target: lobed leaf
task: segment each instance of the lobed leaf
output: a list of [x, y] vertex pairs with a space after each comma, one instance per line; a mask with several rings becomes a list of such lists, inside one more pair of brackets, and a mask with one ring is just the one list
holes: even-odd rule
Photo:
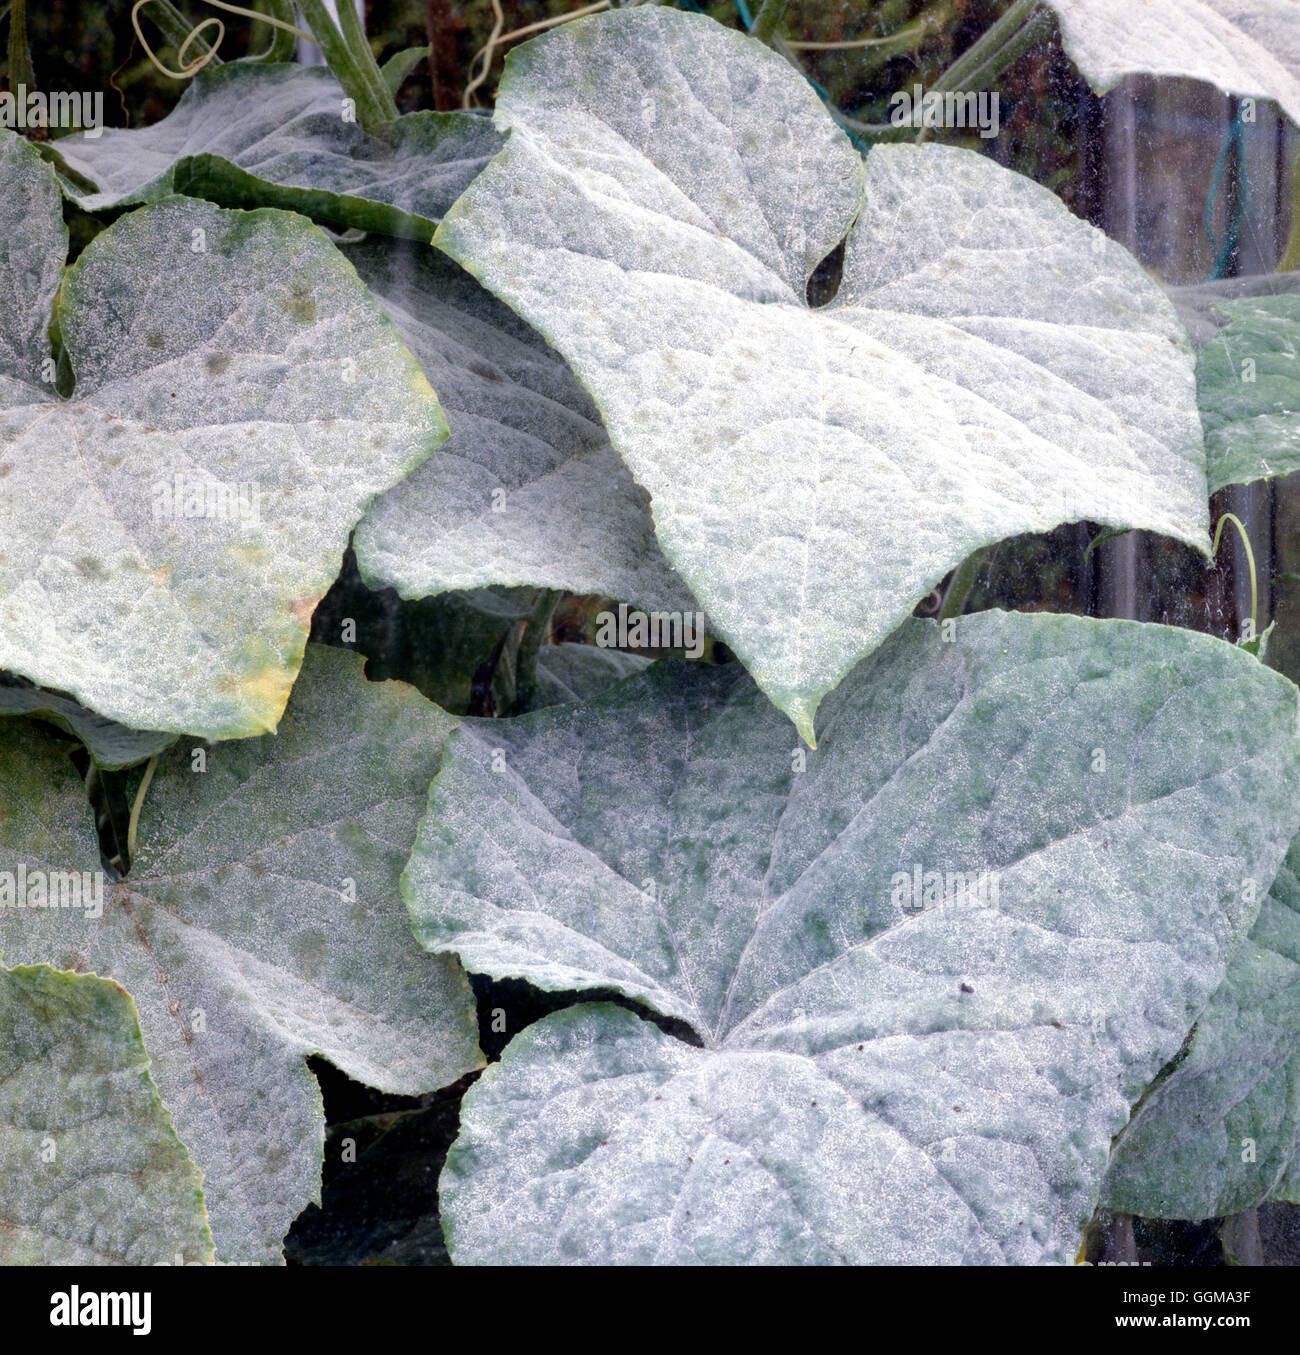
[[[0, 667], [67, 693], [103, 716], [134, 728], [228, 738], [275, 729], [303, 655], [312, 610], [338, 572], [349, 532], [372, 500], [431, 454], [447, 429], [423, 374], [346, 260], [303, 218], [276, 211], [240, 213], [175, 196], [124, 217], [94, 239], [67, 273], [60, 272], [67, 242], [53, 171], [15, 134], [0, 136], [0, 287], [17, 301], [0, 362]], [[76, 381], [70, 399], [58, 395], [46, 332], [56, 291], [60, 358]]]
[[391, 585], [407, 599], [490, 585], [523, 585], [606, 595], [656, 610], [695, 610], [695, 603], [658, 548], [646, 492], [637, 485], [611, 446], [593, 404], [556, 353], [531, 329], [442, 253], [405, 242], [374, 240], [344, 250], [434, 384], [453, 431], [439, 453], [377, 500], [357, 529], [354, 545], [364, 578], [373, 586]]
[[[278, 735], [205, 748], [184, 741], [162, 755], [140, 819], [140, 852], [127, 879], [93, 888], [98, 852], [80, 781], [55, 744], [27, 722], [0, 723], [0, 949], [8, 959], [112, 976], [134, 995], [153, 1071], [180, 1136], [203, 1171], [212, 1231], [221, 1261], [275, 1262], [290, 1222], [319, 1194], [324, 1126], [320, 1092], [304, 1056], [318, 1053], [356, 1079], [388, 1091], [416, 1095], [449, 1084], [481, 1064], [473, 998], [461, 967], [451, 958], [424, 956], [412, 939], [397, 887], [435, 767], [453, 720], [402, 683], [367, 684], [359, 657], [313, 645]], [[53, 872], [91, 875], [58, 895], [80, 905], [37, 906], [13, 887], [21, 867], [28, 882], [40, 873], [54, 898]]]
[[[1126, 251], [1074, 216], [1047, 190], [973, 153], [939, 146], [878, 146], [863, 164], [806, 83], [779, 55], [702, 17], [650, 6], [576, 21], [511, 52], [495, 115], [509, 142], [446, 216], [434, 241], [542, 332], [595, 397], [614, 446], [651, 497], [659, 544], [726, 642], [807, 739], [821, 698], [902, 621], [943, 576], [982, 544], [1080, 519], [1163, 532], [1208, 553], [1204, 460], [1187, 343], [1172, 307]], [[805, 301], [811, 271], [847, 234], [842, 283], [833, 301], [816, 310]]]
[[403, 883], [419, 939], [474, 971], [555, 991], [615, 992], [690, 1025], [696, 1049], [613, 1007], [577, 1006], [528, 1028], [470, 1090], [439, 1193], [455, 1260], [472, 1262], [1071, 1263], [1095, 1205], [1112, 1140], [1220, 983], [1259, 906], [1245, 882], [1272, 879], [1300, 818], [1291, 790], [1300, 761], [1296, 689], [1245, 653], [1199, 633], [1125, 622], [987, 612], [962, 619], [950, 644], [933, 623], [909, 622], [825, 703], [815, 753], [793, 748], [789, 729], [748, 679], [725, 666], [657, 664], [585, 705], [560, 706], [509, 722], [466, 722], [451, 737]]
[[110, 979], [58, 972], [42, 965], [0, 969], [0, 1120], [0, 1265], [170, 1265], [178, 1254], [210, 1263], [213, 1251], [198, 1171], [176, 1134], [151, 1076], [132, 997]]
[[471, 113], [416, 112], [397, 119], [390, 143], [368, 135], [348, 110], [343, 92], [329, 68], [272, 63], [256, 64], [229, 63], [200, 70], [168, 117], [137, 130], [103, 129], [60, 139], [52, 154], [66, 195], [87, 211], [97, 212], [154, 201], [176, 192], [233, 207], [277, 207], [297, 211], [337, 230], [353, 228], [428, 241], [443, 214], [501, 145], [487, 118]]

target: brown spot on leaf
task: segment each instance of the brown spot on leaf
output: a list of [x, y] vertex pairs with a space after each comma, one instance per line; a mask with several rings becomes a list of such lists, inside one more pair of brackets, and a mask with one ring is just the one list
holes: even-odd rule
[[294, 617], [306, 626], [310, 626], [311, 620], [315, 610], [321, 600], [322, 594], [316, 596], [291, 602], [290, 609]]

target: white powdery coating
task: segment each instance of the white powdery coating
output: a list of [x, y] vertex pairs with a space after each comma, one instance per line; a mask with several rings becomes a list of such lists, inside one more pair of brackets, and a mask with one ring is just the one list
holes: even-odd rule
[[[65, 278], [57, 316], [77, 385], [72, 399], [59, 400], [34, 364], [0, 388], [0, 667], [69, 693], [100, 714], [134, 728], [233, 738], [275, 729], [301, 659], [313, 609], [336, 575], [350, 531], [372, 499], [425, 459], [447, 432], [440, 409], [418, 365], [350, 267], [314, 227], [287, 212], [230, 212], [187, 198], [171, 198], [120, 219], [91, 243]], [[55, 196], [21, 226], [22, 237], [40, 242], [23, 253], [11, 245], [0, 290], [18, 293], [30, 284], [36, 255], [61, 259], [66, 240]], [[7, 134], [0, 142], [0, 182], [22, 188], [53, 173], [22, 141]], [[182, 517], [176, 507], [180, 484], [241, 496], [249, 511]]]
[[[508, 144], [445, 218], [435, 241], [541, 330], [594, 395], [616, 449], [651, 496], [662, 549], [765, 693], [809, 736], [819, 700], [898, 625], [938, 580], [979, 545], [1081, 519], [1160, 531], [1208, 552], [1206, 489], [1191, 358], [1172, 307], [1129, 255], [1067, 210], [1050, 192], [974, 153], [934, 146], [879, 146], [863, 165], [806, 85], [775, 53], [696, 17], [648, 7], [568, 25], [514, 56], [496, 110]], [[811, 311], [804, 300], [807, 275], [852, 224], [865, 184], [865, 206], [848, 240], [843, 287], [830, 306]]]
[[354, 542], [362, 574], [372, 586], [390, 585], [407, 599], [493, 584], [532, 586], [611, 596], [650, 610], [695, 611], [695, 601], [662, 555], [655, 537], [648, 497], [611, 447], [594, 406], [557, 354], [529, 327], [444, 255], [425, 246], [396, 241], [371, 241], [344, 250], [420, 363], [447, 415], [452, 434], [436, 455], [376, 501], [358, 527]]
[[440, 218], [501, 145], [488, 120], [472, 114], [415, 113], [397, 120], [390, 145], [369, 136], [355, 119], [343, 119], [343, 91], [326, 67], [227, 64], [200, 71], [166, 119], [139, 129], [104, 129], [97, 137], [76, 134], [58, 141], [59, 156], [70, 169], [92, 181], [102, 191], [88, 192], [69, 179], [60, 180], [67, 196], [90, 212], [155, 200], [177, 188], [185, 192], [190, 172], [202, 169], [203, 194], [228, 192], [235, 203], [247, 197], [239, 170], [271, 188], [289, 190], [279, 205], [326, 212], [337, 224], [379, 206], [392, 209], [382, 214], [386, 230], [427, 241]]
[[72, 975], [39, 966], [0, 969], [0, 1026], [6, 1034], [0, 1050], [0, 1265], [170, 1265], [178, 1253], [194, 1261], [211, 1261], [213, 1253], [201, 1191], [201, 1175], [178, 1139], [151, 1076], [132, 1000], [116, 983], [90, 975]]
[[1247, 939], [1234, 955], [1225, 980], [1199, 1017], [1187, 1057], [1144, 1101], [1118, 1144], [1103, 1185], [1102, 1202], [1111, 1208], [1150, 1217], [1203, 1218], [1235, 1214], [1270, 1200], [1300, 1202], [1300, 874], [1300, 846], [1294, 842]]
[[[911, 622], [856, 670], [825, 704], [817, 749], [796, 772], [791, 731], [747, 679], [720, 667], [659, 664], [589, 702], [506, 722], [468, 722], [451, 737], [403, 883], [419, 939], [477, 971], [554, 990], [616, 991], [690, 1024], [705, 1044], [697, 1051], [594, 1012], [565, 1013], [529, 1030], [469, 1094], [441, 1195], [457, 1260], [745, 1259], [1070, 1263], [1096, 1200], [1112, 1139], [1213, 993], [1256, 911], [1240, 882], [1272, 879], [1300, 817], [1292, 792], [1300, 759], [1295, 688], [1242, 652], [1204, 635], [1135, 623], [987, 612], [963, 619], [951, 644], [932, 623]], [[998, 899], [949, 898], [915, 912], [893, 890], [918, 864], [926, 871], [998, 874]], [[737, 1159], [762, 1162], [770, 1180], [732, 1183]]]
[[1204, 80], [1228, 94], [1275, 99], [1293, 122], [1300, 123], [1300, 11], [1292, 0], [1138, 0], [1119, 6], [1112, 0], [1047, 0], [1058, 16], [1065, 50], [1095, 90], [1104, 94], [1129, 73]]
[[[127, 880], [109, 890], [100, 921], [73, 910], [0, 909], [0, 949], [7, 958], [111, 975], [135, 996], [156, 1079], [182, 1139], [205, 1174], [205, 1191], [220, 1260], [277, 1263], [285, 1231], [309, 1201], [318, 1200], [324, 1127], [320, 1091], [303, 1058], [317, 1052], [360, 1081], [394, 1092], [416, 1095], [448, 1084], [480, 1064], [472, 995], [460, 966], [444, 956], [431, 963], [412, 939], [397, 885], [451, 719], [404, 684], [366, 684], [358, 656], [312, 646], [278, 736], [210, 747], [204, 774], [194, 774], [189, 745], [162, 756], [140, 824], [141, 855]], [[70, 764], [23, 721], [0, 725], [0, 869], [93, 870], [99, 858], [82, 788]]]

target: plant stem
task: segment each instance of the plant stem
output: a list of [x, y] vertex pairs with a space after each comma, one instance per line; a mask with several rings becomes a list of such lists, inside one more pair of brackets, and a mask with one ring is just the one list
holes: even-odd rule
[[296, 16], [293, 0], [259, 0], [258, 8], [289, 27], [271, 29], [271, 40], [265, 52], [251, 59], [265, 63], [292, 61], [296, 39], [294, 33], [288, 30], [295, 24]]
[[755, 19], [750, 34], [760, 41], [770, 44], [783, 18], [787, 5], [787, 0], [763, 0], [762, 7]]
[[159, 760], [156, 753], [149, 761], [133, 802], [130, 813], [126, 847], [127, 859], [125, 863], [127, 869], [133, 864], [137, 853], [137, 835], [139, 819], [146, 794]]
[[561, 591], [542, 589], [526, 620], [525, 627], [516, 656], [516, 691], [514, 708], [519, 714], [529, 710], [535, 697], [537, 681], [537, 665], [541, 647], [549, 637], [552, 619], [561, 596]]
[[329, 66], [347, 96], [353, 100], [360, 125], [372, 135], [386, 137], [398, 116], [396, 104], [383, 79], [350, 0], [343, 0], [339, 7], [341, 21], [347, 37], [333, 21], [322, 0], [298, 0], [302, 14]]
[[974, 552], [965, 559], [955, 572], [946, 593], [938, 615], [940, 621], [953, 618], [961, 615], [981, 569], [987, 561], [992, 547], [984, 547]]
[[154, 4], [145, 11], [162, 34], [176, 49], [178, 53], [187, 45], [194, 54], [194, 59], [201, 59], [208, 65], [222, 64], [222, 60], [205, 37], [201, 35], [184, 15], [179, 12], [169, 0], [155, 0]]
[[[930, 88], [932, 92], [952, 91], [975, 92], [987, 88], [1009, 67], [1052, 30], [1055, 20], [1050, 10], [1040, 7], [1040, 0], [1016, 0], [1006, 13], [942, 73]], [[923, 127], [916, 141], [926, 141], [932, 129]]]
[[20, 85], [29, 93], [36, 90], [36, 79], [27, 36], [25, 6], [27, 0], [13, 0], [10, 15], [10, 24], [7, 54], [9, 87], [15, 98], [19, 97], [17, 91]]
[[1288, 237], [1280, 260], [1276, 271], [1283, 272], [1300, 269], [1300, 164], [1295, 164], [1292, 171], [1291, 211]]

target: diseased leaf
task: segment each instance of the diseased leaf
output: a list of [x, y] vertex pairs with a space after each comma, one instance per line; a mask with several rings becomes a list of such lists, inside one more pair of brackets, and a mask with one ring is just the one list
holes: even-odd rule
[[1222, 309], [1223, 303], [1245, 298], [1279, 295], [1300, 290], [1300, 271], [1247, 275], [1218, 279], [1202, 283], [1166, 286], [1164, 290], [1173, 303], [1195, 349], [1200, 350], [1228, 323], [1229, 317]]
[[653, 660], [639, 654], [585, 644], [565, 643], [542, 646], [538, 659], [537, 705], [541, 707], [565, 702], [590, 700], [610, 685], [644, 669]]
[[0, 674], [0, 715], [23, 715], [38, 718], [58, 726], [79, 738], [97, 765], [107, 770], [118, 770], [145, 761], [176, 741], [176, 734], [130, 729], [89, 711], [66, 695], [34, 686], [23, 680]]
[[1197, 361], [1197, 390], [1206, 443], [1208, 485], [1212, 493], [1226, 485], [1285, 476], [1300, 468], [1300, 292], [1220, 302], [1218, 308], [1230, 321], [1202, 348]]
[[[0, 949], [8, 959], [110, 975], [134, 993], [154, 1074], [181, 1137], [202, 1169], [219, 1259], [276, 1262], [285, 1231], [307, 1202], [318, 1200], [323, 1122], [320, 1093], [304, 1056], [319, 1053], [351, 1076], [387, 1091], [416, 1095], [448, 1084], [480, 1065], [473, 998], [463, 973], [451, 957], [428, 957], [413, 943], [397, 885], [444, 741], [455, 722], [402, 683], [367, 684], [359, 657], [313, 645], [277, 736], [205, 747], [184, 741], [161, 757], [140, 819], [139, 854], [129, 878], [117, 884], [78, 882], [80, 907], [0, 906]], [[25, 720], [0, 722], [0, 881], [22, 869], [28, 881], [55, 872], [94, 872], [99, 857], [81, 785], [67, 760]]]
[[176, 1134], [151, 1076], [132, 997], [109, 978], [61, 973], [43, 966], [0, 968], [0, 1216], [0, 1265], [148, 1265], [172, 1262], [177, 1254], [211, 1262], [213, 1251], [198, 1171]]
[[564, 364], [538, 335], [447, 257], [430, 248], [392, 241], [370, 241], [345, 250], [436, 388], [453, 432], [439, 454], [376, 501], [358, 528], [354, 543], [362, 574], [372, 586], [391, 585], [406, 599], [492, 584], [533, 586], [616, 597], [649, 609], [695, 610], [695, 603], [658, 548], [647, 493], [636, 484], [608, 440], [595, 407]]
[[1202, 634], [1129, 622], [987, 612], [962, 619], [950, 644], [933, 623], [910, 621], [826, 701], [815, 753], [794, 748], [790, 730], [748, 679], [726, 666], [659, 663], [584, 706], [560, 706], [512, 721], [467, 722], [451, 736], [403, 883], [418, 937], [434, 951], [456, 953], [471, 972], [524, 979], [543, 990], [615, 991], [689, 1023], [703, 1044], [694, 1049], [617, 1010], [578, 1006], [528, 1028], [471, 1089], [439, 1193], [454, 1260], [474, 1262], [1072, 1262], [1096, 1201], [1111, 1142], [1144, 1088], [1178, 1049], [1258, 911], [1242, 880], [1271, 878], [1300, 819], [1292, 790], [1300, 764], [1297, 690], [1244, 652]]
[[1233, 957], [1224, 982], [1198, 1018], [1188, 1054], [1140, 1105], [1117, 1147], [1104, 1183], [1103, 1202], [1116, 1209], [1149, 1217], [1197, 1219], [1235, 1214], [1271, 1199], [1300, 1203], [1300, 846], [1294, 842], [1248, 937]]
[[[171, 198], [124, 217], [94, 239], [59, 284], [66, 240], [53, 173], [18, 136], [0, 132], [0, 287], [17, 301], [0, 360], [0, 667], [68, 693], [99, 714], [134, 728], [234, 737], [274, 730], [300, 662], [313, 607], [337, 574], [349, 532], [373, 498], [430, 455], [447, 430], [423, 373], [346, 262], [303, 218], [276, 211], [230, 212], [187, 198]], [[58, 398], [45, 333], [57, 287], [57, 327], [77, 386], [71, 399]]]
[[61, 181], [65, 194], [89, 212], [152, 201], [177, 192], [234, 207], [279, 207], [296, 211], [337, 229], [356, 228], [428, 241], [439, 219], [501, 145], [489, 119], [472, 113], [417, 112], [397, 119], [391, 145], [367, 134], [354, 117], [346, 118], [343, 91], [328, 68], [280, 64], [225, 64], [200, 71], [166, 119], [135, 130], [103, 129], [93, 137], [80, 133], [58, 140], [53, 159], [100, 189], [91, 193], [67, 176]]
[[1292, 0], [1144, 0], [1134, 5], [1118, 5], [1112, 0], [1047, 0], [1058, 16], [1064, 49], [1097, 93], [1105, 93], [1130, 74], [1188, 78], [1208, 82], [1227, 94], [1275, 100], [1291, 120], [1300, 124], [1300, 10]]
[[[577, 21], [511, 52], [495, 110], [509, 143], [445, 217], [434, 241], [539, 329], [594, 395], [614, 445], [651, 497], [659, 543], [724, 640], [807, 739], [820, 698], [905, 619], [939, 579], [982, 544], [1080, 519], [1163, 532], [1208, 553], [1204, 464], [1189, 351], [1172, 307], [1126, 251], [1075, 217], [1047, 190], [975, 153], [933, 145], [876, 147], [864, 165], [804, 80], [771, 50], [699, 16], [648, 6]], [[805, 303], [810, 273], [850, 229], [839, 292], [824, 308]]]

